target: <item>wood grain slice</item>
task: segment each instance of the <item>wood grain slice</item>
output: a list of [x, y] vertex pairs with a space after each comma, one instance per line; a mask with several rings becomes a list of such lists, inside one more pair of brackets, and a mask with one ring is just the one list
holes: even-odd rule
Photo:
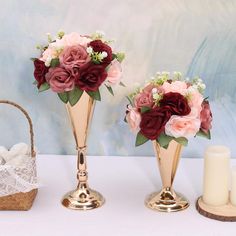
[[199, 197], [196, 203], [196, 208], [199, 213], [204, 216], [208, 218], [220, 221], [229, 222], [236, 222], [236, 206], [233, 206], [230, 202], [226, 205], [220, 206], [212, 206], [208, 205], [203, 202], [202, 197]]

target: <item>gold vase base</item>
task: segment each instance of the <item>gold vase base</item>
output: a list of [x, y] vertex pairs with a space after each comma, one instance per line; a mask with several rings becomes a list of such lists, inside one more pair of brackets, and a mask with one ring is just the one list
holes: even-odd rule
[[150, 209], [162, 212], [174, 212], [181, 211], [189, 207], [189, 203], [186, 199], [185, 197], [178, 193], [174, 193], [174, 198], [173, 196], [169, 197], [164, 197], [163, 199], [163, 191], [159, 192], [155, 192], [149, 195], [148, 196], [145, 201], [145, 205]]
[[63, 197], [62, 201], [62, 205], [67, 208], [69, 209], [76, 210], [90, 210], [98, 208], [102, 206], [105, 202], [105, 200], [103, 196], [98, 192], [94, 190], [90, 189], [85, 189], [87, 190], [82, 189], [78, 189], [68, 193]]

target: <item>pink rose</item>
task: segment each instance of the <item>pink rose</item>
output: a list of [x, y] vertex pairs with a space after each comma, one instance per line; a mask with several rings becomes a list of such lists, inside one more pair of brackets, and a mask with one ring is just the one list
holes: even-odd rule
[[187, 84], [185, 82], [181, 81], [174, 81], [170, 83], [168, 82], [164, 82], [162, 86], [159, 88], [165, 93], [173, 92], [180, 93], [181, 95], [185, 95], [186, 93], [187, 88]]
[[204, 101], [202, 104], [202, 109], [200, 113], [201, 126], [201, 130], [206, 133], [208, 133], [208, 132], [212, 127], [211, 123], [213, 119], [212, 116], [212, 114], [209, 103], [208, 101]]
[[153, 98], [153, 97], [152, 93], [147, 93], [143, 92], [138, 94], [134, 97], [134, 105], [136, 108], [147, 107], [152, 107], [154, 103]]
[[170, 119], [166, 124], [165, 127], [165, 133], [170, 136], [177, 138], [182, 137], [189, 138], [194, 137], [199, 130], [200, 126], [200, 120], [196, 118], [194, 118], [188, 115], [189, 116], [180, 116], [172, 115]]
[[127, 116], [126, 114], [126, 119], [129, 125], [131, 130], [134, 132], [136, 132], [139, 127], [141, 120], [141, 116], [139, 112], [138, 113], [137, 109], [133, 108], [129, 108], [128, 111]]
[[42, 57], [39, 59], [45, 62], [49, 59], [47, 58], [51, 59], [57, 57], [57, 52], [56, 51], [49, 47], [50, 48], [48, 48], [42, 53]]
[[75, 32], [72, 32], [72, 33], [64, 35], [62, 39], [61, 40], [62, 44], [65, 46], [71, 46], [78, 45], [87, 46], [88, 43], [91, 42], [91, 39], [87, 37], [83, 36], [82, 36], [79, 34]]
[[156, 88], [158, 93], [158, 88], [154, 85], [153, 84], [149, 84], [145, 87], [144, 87], [143, 91], [135, 96], [134, 99], [134, 104], [136, 108], [140, 108], [145, 106], [148, 107], [152, 107], [154, 104], [153, 95], [152, 91], [155, 87]]
[[86, 48], [80, 45], [78, 45], [74, 46], [66, 47], [60, 55], [59, 57], [60, 63], [63, 66], [67, 69], [71, 69], [74, 67], [79, 67], [79, 68], [86, 64], [90, 61], [90, 58], [86, 50]]
[[65, 68], [57, 67], [55, 68], [50, 68], [48, 73], [46, 75], [46, 80], [49, 84], [52, 90], [57, 93], [61, 93], [66, 91], [70, 91], [73, 90], [74, 86], [75, 80], [74, 76], [72, 75], [70, 71], [66, 70]]
[[120, 81], [122, 74], [122, 70], [121, 65], [116, 59], [112, 61], [110, 66], [107, 72], [108, 76], [107, 77], [107, 81], [111, 84], [116, 84]]
[[[187, 90], [189, 90], [189, 100], [188, 98], [189, 105], [191, 108], [192, 111], [193, 109], [195, 113], [197, 118], [201, 117], [200, 116], [200, 111], [201, 113], [203, 99], [204, 99], [202, 95], [198, 90], [191, 87]], [[188, 92], [187, 93], [188, 95]]]

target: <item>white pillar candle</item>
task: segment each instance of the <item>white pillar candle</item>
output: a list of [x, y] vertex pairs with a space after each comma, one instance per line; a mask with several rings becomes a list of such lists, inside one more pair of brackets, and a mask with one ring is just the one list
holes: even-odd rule
[[230, 151], [228, 147], [222, 146], [211, 146], [206, 149], [205, 153], [204, 164], [204, 179], [203, 196], [203, 200], [206, 204], [214, 206], [218, 206], [227, 204], [229, 199], [229, 171]]
[[232, 204], [232, 205], [236, 206], [236, 167], [235, 165], [232, 169], [231, 174], [231, 189], [230, 196], [230, 200]]

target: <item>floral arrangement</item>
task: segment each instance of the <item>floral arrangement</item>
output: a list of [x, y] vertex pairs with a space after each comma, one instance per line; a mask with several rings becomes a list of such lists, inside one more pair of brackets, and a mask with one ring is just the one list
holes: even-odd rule
[[54, 92], [58, 94], [59, 98], [65, 103], [69, 102], [72, 106], [76, 104], [84, 92], [88, 93], [93, 98], [100, 101], [101, 99], [99, 88], [103, 83], [113, 96], [114, 94], [111, 86], [118, 83], [123, 86], [125, 85], [120, 81], [122, 73], [121, 63], [124, 58], [124, 53], [114, 53], [110, 45], [113, 41], [108, 41], [104, 39], [104, 33], [100, 32], [96, 32], [90, 36], [82, 36], [79, 34], [74, 32], [66, 35], [64, 32], [59, 32], [56, 38], [54, 40], [49, 33], [47, 45], [41, 46], [37, 46], [41, 53], [39, 58], [32, 58], [34, 65], [34, 71], [35, 83], [40, 92], [50, 89]]
[[162, 72], [155, 75], [144, 87], [139, 87], [127, 97], [130, 103], [127, 107], [125, 120], [129, 125], [131, 130], [137, 133], [136, 142], [136, 146], [141, 145], [149, 140], [155, 140], [159, 143], [161, 147], [167, 148], [171, 140], [174, 140], [183, 145], [186, 146], [189, 138], [197, 136], [202, 136], [210, 139], [210, 132], [212, 119], [212, 115], [209, 103], [207, 98], [202, 97], [206, 86], [201, 79], [197, 77], [192, 79], [183, 79], [180, 72], [174, 72], [172, 76], [167, 72]]

